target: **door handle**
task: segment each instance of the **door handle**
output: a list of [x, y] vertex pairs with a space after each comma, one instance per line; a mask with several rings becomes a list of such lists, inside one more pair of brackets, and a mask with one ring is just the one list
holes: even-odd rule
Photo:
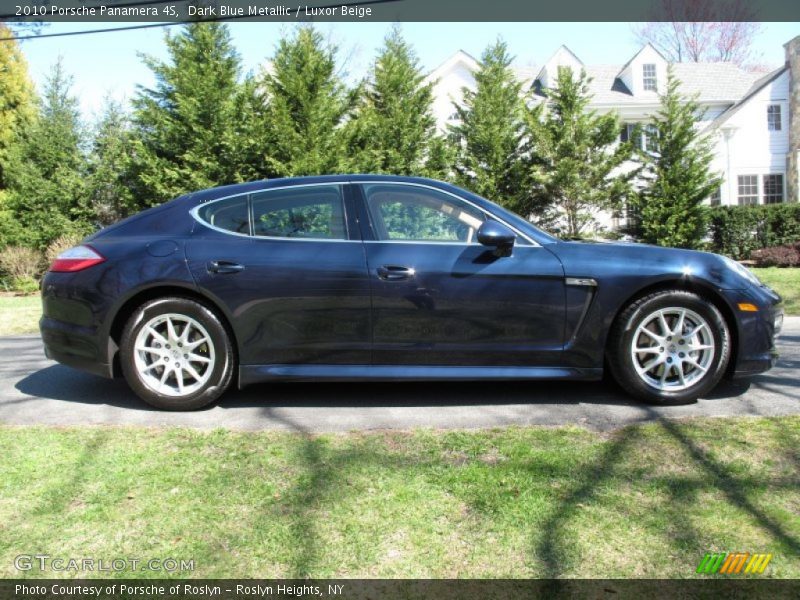
[[209, 261], [207, 265], [207, 269], [209, 273], [228, 274], [237, 273], [242, 271], [245, 269], [244, 265], [228, 261], [220, 260]]
[[398, 281], [410, 279], [414, 277], [415, 271], [413, 268], [393, 265], [386, 265], [377, 268], [377, 273], [379, 278], [386, 281]]

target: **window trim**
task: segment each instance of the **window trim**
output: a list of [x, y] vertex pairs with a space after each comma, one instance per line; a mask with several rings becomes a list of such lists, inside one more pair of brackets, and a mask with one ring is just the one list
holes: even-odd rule
[[[352, 233], [348, 224], [347, 206], [344, 187], [351, 183], [346, 181], [333, 181], [327, 182], [288, 185], [264, 188], [242, 193], [233, 194], [200, 203], [189, 211], [190, 215], [200, 224], [208, 228], [223, 234], [255, 240], [275, 241], [273, 240], [317, 243], [322, 242], [345, 243], [361, 243], [362, 239], [351, 239]], [[260, 193], [285, 189], [294, 189], [306, 187], [339, 186], [346, 230], [348, 238], [344, 239], [332, 238], [307, 238], [272, 236], [260, 236], [238, 233], [215, 226], [200, 218], [198, 213], [200, 209], [219, 202], [241, 197], [247, 197], [248, 210], [251, 216], [251, 232], [252, 230], [252, 205], [250, 196]]]
[[[761, 193], [760, 180], [761, 179], [758, 173], [737, 174], [737, 193], [736, 198], [738, 206], [749, 206], [758, 205]], [[753, 178], [755, 181], [755, 193], [750, 193], [743, 195], [741, 192], [741, 185], [740, 178], [745, 177]], [[753, 197], [755, 198], [755, 202], [751, 203], [742, 203], [741, 200], [743, 196], [748, 198]]]
[[[765, 205], [778, 204], [782, 204], [786, 202], [786, 178], [784, 173], [763, 173], [761, 176], [761, 196], [760, 194], [761, 203]], [[767, 201], [767, 177], [780, 177], [780, 200], [776, 201]], [[775, 198], [776, 194], [775, 194], [768, 195]]]
[[[404, 192], [410, 194], [414, 201], [394, 200], [390, 198], [386, 200], [375, 199], [376, 203], [372, 202], [368, 188], [381, 188], [390, 187], [392, 183], [377, 182], [373, 184], [361, 186], [368, 216], [373, 227], [373, 232], [378, 239], [374, 240], [379, 242], [392, 241], [399, 241], [413, 243], [423, 242], [432, 244], [461, 243], [469, 245], [478, 245], [477, 236], [477, 230], [489, 219], [484, 211], [480, 211], [462, 201], [461, 205], [440, 192], [444, 198], [436, 198], [435, 193], [422, 192], [417, 190], [407, 190], [391, 189], [391, 195], [396, 191], [400, 194]], [[481, 220], [478, 225], [468, 223], [456, 217], [455, 220], [469, 227], [472, 233], [467, 241], [462, 242], [457, 239], [429, 239], [395, 238], [390, 237], [385, 218], [381, 206], [385, 203], [398, 202], [403, 205], [418, 207], [422, 205], [429, 201], [427, 208], [447, 218], [453, 219], [452, 213], [441, 209], [448, 204], [455, 212], [471, 214], [472, 218]], [[417, 199], [421, 199], [423, 204], [418, 203]], [[441, 205], [436, 208], [432, 204]]]
[[[783, 132], [783, 122], [782, 109], [781, 104], [777, 103], [771, 103], [767, 105], [767, 130], [771, 132]], [[770, 126], [773, 124], [771, 117], [774, 117], [777, 116], [777, 125], [780, 127], [774, 128]], [[771, 113], [770, 110], [774, 108], [777, 108], [777, 112]]]
[[[359, 186], [361, 198], [365, 210], [368, 214], [367, 205], [366, 194], [363, 186], [367, 185], [380, 184], [401, 185], [418, 187], [433, 190], [450, 196], [471, 206], [491, 219], [503, 224], [527, 242], [533, 247], [541, 247], [541, 244], [509, 223], [473, 202], [459, 195], [437, 187], [415, 182], [354, 180], [349, 183]], [[397, 244], [420, 244], [440, 246], [443, 245], [457, 245], [466, 247], [475, 245], [463, 242], [446, 242], [403, 240], [364, 240], [365, 243]]]
[[[652, 92], [658, 92], [658, 81], [657, 72], [658, 72], [656, 63], [642, 63], [642, 81], [643, 91]], [[653, 72], [651, 76], [646, 73], [646, 67], [653, 67]], [[653, 87], [651, 88], [648, 87], [648, 81], [652, 80]]]
[[[355, 239], [300, 238], [255, 236], [233, 232], [212, 225], [201, 219], [197, 213], [201, 207], [233, 198], [267, 191], [305, 187], [313, 187], [337, 185], [341, 187], [345, 211], [345, 220], [349, 225], [349, 216], [347, 210], [347, 202], [344, 192], [346, 185], [359, 186], [361, 198], [356, 200], [357, 203], [363, 203], [366, 210], [366, 203], [362, 186], [377, 183], [412, 186], [430, 189], [446, 194], [466, 203], [493, 219], [503, 224], [529, 243], [531, 247], [543, 247], [540, 243], [505, 220], [483, 208], [470, 200], [452, 192], [435, 186], [414, 182], [370, 180], [362, 180], [357, 178], [352, 180], [339, 180], [324, 182], [301, 184], [294, 184], [263, 188], [216, 198], [200, 203], [188, 212], [200, 225], [224, 234], [256, 240], [270, 241], [274, 240], [317, 243], [322, 242], [345, 243], [375, 243], [424, 244], [424, 242], [395, 240], [394, 241]], [[460, 242], [430, 242], [430, 244], [441, 245], [452, 244], [464, 246], [470, 245]], [[348, 237], [353, 234], [348, 224]]]
[[708, 198], [709, 202], [709, 206], [713, 207], [722, 206], [722, 183], [721, 185], [716, 186], [715, 190], [710, 194]]

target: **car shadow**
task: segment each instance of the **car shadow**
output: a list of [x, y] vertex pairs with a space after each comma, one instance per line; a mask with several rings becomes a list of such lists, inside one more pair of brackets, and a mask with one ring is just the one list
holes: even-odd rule
[[[605, 380], [598, 382], [522, 381], [418, 382], [275, 382], [252, 385], [242, 390], [231, 390], [213, 405], [225, 409], [249, 407], [392, 407], [461, 406], [537, 404], [585, 404], [619, 406], [641, 406], [612, 381]], [[147, 411], [158, 410], [148, 406], [137, 397], [122, 379], [110, 380], [88, 374], [60, 365], [52, 365], [29, 374], [17, 382], [14, 388], [29, 397], [9, 400], [3, 404], [23, 403], [38, 398]], [[705, 399], [723, 399], [736, 397], [748, 392], [749, 380], [722, 381]]]

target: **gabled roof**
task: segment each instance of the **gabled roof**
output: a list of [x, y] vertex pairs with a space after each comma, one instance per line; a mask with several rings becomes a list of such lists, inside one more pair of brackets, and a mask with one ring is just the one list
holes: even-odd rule
[[653, 50], [665, 63], [669, 62], [657, 48], [650, 43], [647, 43], [630, 59], [622, 66], [617, 74], [617, 77], [621, 77], [622, 74], [639, 55], [649, 48]]
[[[697, 96], [697, 100], [702, 103], [735, 103], [748, 92], [757, 76], [744, 70], [732, 63], [673, 63], [672, 67], [675, 75], [681, 82], [680, 93], [689, 96]], [[653, 102], [652, 98], [635, 97], [619, 78], [620, 68], [615, 65], [586, 66], [586, 73], [592, 80], [589, 85], [589, 91], [593, 95], [592, 104], [615, 105], [633, 105]]]
[[480, 62], [466, 51], [460, 49], [430, 72], [425, 79], [426, 84], [436, 81], [440, 76], [460, 63], [465, 65], [472, 72], [476, 71], [480, 66]]
[[765, 75], [754, 82], [751, 87], [741, 98], [741, 99], [714, 120], [711, 127], [720, 127], [731, 117], [735, 114], [754, 96], [764, 88], [775, 80], [788, 70], [789, 66], [783, 66]]
[[577, 56], [574, 52], [570, 50], [567, 46], [562, 44], [547, 60], [539, 71], [535, 78], [537, 80], [541, 80], [545, 69], [549, 64], [552, 61], [557, 57], [559, 53], [564, 52], [574, 59], [578, 63], [582, 65], [584, 64]]

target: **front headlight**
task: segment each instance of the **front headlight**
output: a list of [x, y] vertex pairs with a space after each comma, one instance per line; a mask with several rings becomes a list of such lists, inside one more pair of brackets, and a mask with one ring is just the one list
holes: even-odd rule
[[763, 285], [757, 276], [749, 269], [740, 263], [727, 257], [723, 257], [727, 265], [741, 276], [754, 285], [759, 286]]

